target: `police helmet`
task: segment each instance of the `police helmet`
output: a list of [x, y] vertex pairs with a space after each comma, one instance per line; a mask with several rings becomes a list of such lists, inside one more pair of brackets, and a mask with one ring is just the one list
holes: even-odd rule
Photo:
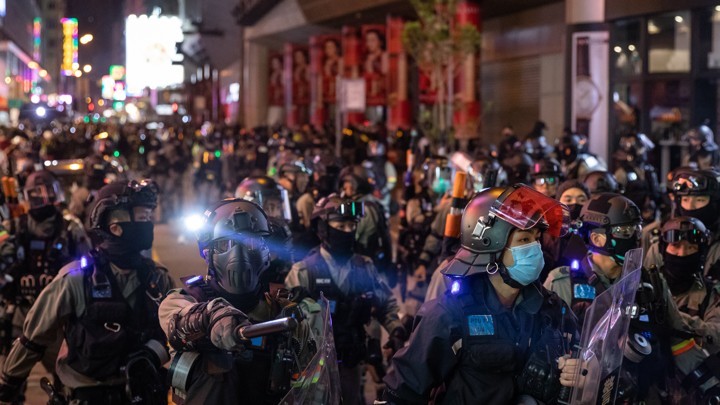
[[517, 151], [504, 159], [502, 163], [506, 171], [509, 183], [514, 184], [518, 183], [527, 184], [529, 183], [530, 179], [529, 180], [530, 169], [534, 163], [530, 155], [521, 151]]
[[289, 199], [287, 191], [273, 179], [266, 176], [252, 176], [243, 180], [237, 187], [235, 191], [235, 198], [238, 198], [254, 202], [261, 206], [267, 215], [275, 217], [281, 217], [288, 221], [291, 220], [291, 215]]
[[616, 154], [616, 158], [619, 160], [644, 162], [646, 160], [648, 152], [654, 149], [655, 145], [644, 133], [629, 133], [621, 137], [619, 143], [619, 149]]
[[[628, 250], [636, 248], [639, 243], [642, 227], [642, 219], [640, 210], [629, 198], [615, 193], [601, 193], [592, 196], [584, 205], [580, 213], [579, 219], [581, 223], [580, 232], [586, 240], [590, 249], [612, 257], [621, 264]], [[590, 243], [590, 234], [602, 230], [606, 237], [605, 246], [595, 246]]]
[[44, 170], [40, 170], [32, 173], [28, 176], [23, 188], [24, 197], [28, 203], [31, 210], [54, 205], [65, 201], [65, 196], [58, 180], [50, 171]]
[[710, 237], [710, 233], [702, 222], [697, 218], [686, 216], [679, 216], [667, 220], [662, 226], [660, 242], [660, 251], [664, 254], [668, 244], [682, 241], [686, 241], [697, 246], [702, 255], [706, 253], [709, 246]]
[[568, 208], [554, 199], [546, 196], [525, 185], [518, 184], [510, 187], [499, 187], [486, 189], [476, 194], [465, 207], [461, 221], [460, 239], [461, 247], [453, 258], [442, 271], [446, 275], [452, 277], [461, 277], [496, 270], [511, 231], [515, 229], [526, 230], [537, 227], [556, 237], [566, 234], [570, 224], [570, 214]]
[[539, 185], [545, 184], [557, 186], [564, 178], [560, 165], [555, 159], [549, 158], [543, 158], [534, 162], [530, 169], [530, 177], [532, 182]]
[[328, 236], [328, 230], [329, 222], [334, 221], [348, 221], [359, 222], [365, 213], [364, 206], [364, 202], [341, 197], [334, 193], [319, 200], [314, 209], [312, 215], [312, 219], [318, 222], [317, 230], [319, 238], [324, 241]]
[[607, 171], [593, 171], [584, 176], [583, 182], [586, 186], [592, 195], [602, 193], [620, 193], [619, 185], [614, 175]]
[[702, 170], [692, 170], [676, 172], [673, 177], [672, 184], [673, 193], [677, 196], [690, 196], [707, 195], [713, 200], [720, 198], [720, 172], [716, 169], [704, 169]]
[[131, 213], [133, 207], [144, 207], [155, 208], [157, 205], [157, 196], [159, 192], [159, 187], [151, 180], [145, 179], [140, 181], [120, 182], [114, 182], [102, 187], [99, 191], [95, 201], [97, 201], [90, 215], [90, 225], [93, 230], [98, 230], [107, 231], [106, 226], [106, 221], [107, 215], [110, 211], [119, 210], [125, 210]]
[[373, 172], [362, 165], [354, 165], [343, 169], [340, 174], [340, 185], [342, 189], [342, 183], [349, 182], [352, 184], [356, 194], [364, 195], [372, 193], [376, 183]]
[[717, 151], [719, 148], [714, 138], [714, 134], [710, 127], [703, 124], [691, 129], [684, 134], [684, 138], [692, 144], [696, 144], [700, 146], [700, 148], [707, 152]]
[[204, 212], [205, 222], [197, 235], [198, 246], [201, 256], [207, 261], [209, 275], [220, 291], [232, 295], [243, 295], [249, 293], [256, 293], [260, 283], [260, 276], [270, 265], [269, 251], [265, 239], [271, 235], [270, 227], [267, 216], [260, 206], [254, 202], [236, 198], [223, 200], [211, 209]]
[[577, 160], [577, 158], [580, 152], [580, 144], [581, 140], [579, 136], [570, 134], [571, 135], [566, 135], [559, 139], [556, 146], [556, 155], [558, 160], [566, 163], [564, 164], [569, 164]]

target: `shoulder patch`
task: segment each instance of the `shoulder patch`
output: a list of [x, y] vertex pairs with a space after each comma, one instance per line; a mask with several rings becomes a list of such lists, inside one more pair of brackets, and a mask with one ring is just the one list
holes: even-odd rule
[[593, 286], [586, 284], [575, 284], [573, 287], [573, 297], [577, 299], [592, 300], [594, 299], [596, 294], [596, 290]]
[[490, 336], [495, 334], [494, 320], [492, 315], [468, 315], [467, 318], [468, 328], [470, 336]]

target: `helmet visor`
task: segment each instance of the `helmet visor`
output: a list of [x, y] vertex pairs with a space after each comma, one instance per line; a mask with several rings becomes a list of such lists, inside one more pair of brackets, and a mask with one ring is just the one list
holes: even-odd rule
[[509, 188], [495, 201], [490, 209], [491, 213], [519, 229], [526, 230], [544, 222], [548, 227], [547, 232], [554, 237], [564, 236], [568, 231], [571, 221], [570, 212], [567, 207], [556, 200], [546, 196], [525, 185], [516, 185]]
[[364, 204], [362, 201], [346, 201], [336, 207], [336, 209], [328, 214], [328, 220], [349, 220], [358, 221], [365, 215]]
[[40, 184], [32, 188], [25, 189], [24, 192], [25, 197], [30, 209], [34, 209], [59, 203], [64, 202], [64, 195], [58, 183], [54, 183], [50, 185]]

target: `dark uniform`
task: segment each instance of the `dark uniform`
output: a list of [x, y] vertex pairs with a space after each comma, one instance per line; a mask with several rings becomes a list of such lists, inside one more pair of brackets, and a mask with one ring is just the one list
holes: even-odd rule
[[[563, 206], [526, 186], [516, 186], [505, 188], [492, 188], [477, 194], [466, 207], [462, 221], [462, 247], [441, 271], [451, 280], [449, 291], [437, 299], [425, 303], [417, 315], [415, 328], [407, 346], [399, 351], [393, 359], [393, 367], [384, 380], [387, 386], [385, 397], [392, 404], [422, 404], [433, 398], [435, 403], [454, 404], [508, 404], [526, 395], [547, 403], [556, 400], [561, 389], [556, 359], [568, 353], [569, 344], [576, 335], [574, 316], [560, 298], [544, 289], [537, 280], [542, 268], [542, 253], [537, 241], [530, 243], [519, 242], [509, 249], [530, 248], [523, 257], [517, 256], [513, 265], [505, 265], [504, 253], [514, 230], [522, 231], [545, 225], [556, 236], [563, 234], [562, 217], [569, 214]], [[517, 295], [510, 308], [498, 298], [497, 284]], [[523, 207], [515, 211], [516, 220], [506, 215], [508, 207]], [[544, 214], [553, 211], [556, 222], [547, 223]], [[516, 266], [518, 260], [523, 260], [525, 265]], [[531, 268], [529, 273], [519, 268]]]

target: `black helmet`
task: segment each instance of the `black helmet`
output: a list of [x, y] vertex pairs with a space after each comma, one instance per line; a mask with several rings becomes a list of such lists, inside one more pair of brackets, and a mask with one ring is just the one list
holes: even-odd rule
[[86, 157], [83, 161], [83, 171], [85, 175], [86, 186], [91, 189], [98, 189], [104, 185], [107, 173], [110, 169], [109, 164], [101, 155], [95, 154]]
[[97, 201], [90, 215], [90, 225], [92, 229], [97, 230], [107, 231], [105, 222], [108, 212], [115, 210], [124, 210], [131, 211], [133, 207], [146, 207], [155, 208], [157, 205], [157, 197], [159, 190], [156, 184], [151, 180], [146, 179], [139, 181], [132, 180], [128, 183], [122, 182], [114, 182], [103, 187], [99, 190], [95, 201]]
[[467, 173], [467, 180], [466, 189], [472, 192], [477, 192], [489, 187], [495, 187], [506, 184], [507, 180], [507, 175], [501, 166], [494, 157], [483, 154], [478, 156], [473, 160], [469, 155], [462, 152], [456, 152], [451, 156], [451, 160], [456, 169]]
[[607, 171], [593, 171], [584, 176], [583, 182], [586, 186], [592, 195], [600, 193], [619, 193], [619, 185], [614, 175]]
[[65, 201], [64, 193], [57, 178], [49, 171], [44, 170], [31, 173], [28, 177], [23, 188], [24, 196], [31, 210], [37, 209], [61, 203]]
[[312, 214], [312, 218], [327, 222], [334, 220], [351, 220], [357, 222], [364, 216], [364, 203], [361, 201], [354, 201], [348, 198], [342, 198], [335, 193], [323, 198], [316, 204]]
[[[581, 223], [580, 231], [585, 238], [590, 250], [598, 252], [612, 257], [619, 263], [623, 263], [626, 252], [639, 246], [642, 219], [640, 211], [636, 205], [628, 198], [618, 194], [610, 193], [601, 193], [592, 196], [584, 205], [580, 213], [579, 219]], [[602, 229], [607, 238], [604, 246], [595, 246], [590, 243], [590, 234]]]
[[506, 171], [509, 183], [514, 184], [520, 183], [525, 184], [529, 183], [529, 177], [530, 169], [534, 163], [531, 156], [521, 151], [517, 151], [503, 160], [502, 164]]
[[615, 153], [615, 158], [620, 161], [631, 161], [644, 162], [647, 157], [647, 152], [653, 150], [655, 146], [653, 142], [643, 133], [629, 133], [621, 137], [619, 143], [619, 150]]
[[[354, 187], [356, 195], [364, 195], [371, 194], [375, 185], [375, 180], [373, 172], [362, 165], [353, 165], [355, 166], [346, 167], [341, 171], [340, 176], [341, 187], [344, 182], [351, 182]], [[347, 197], [353, 197], [352, 195]]]
[[696, 244], [703, 255], [706, 253], [709, 246], [710, 233], [702, 222], [697, 218], [686, 216], [679, 216], [670, 219], [663, 224], [661, 233], [660, 244], [660, 250], [663, 255], [668, 244], [685, 240], [692, 244]]
[[493, 270], [489, 267], [496, 265], [506, 245], [511, 231], [515, 229], [527, 230], [539, 226], [554, 236], [562, 236], [567, 232], [570, 222], [570, 214], [568, 208], [556, 200], [546, 196], [525, 185], [515, 185], [510, 187], [485, 189], [474, 196], [467, 205], [464, 210], [461, 222], [461, 246], [455, 256], [442, 271], [446, 276], [457, 277], [468, 276]]
[[[266, 214], [269, 212], [271, 216], [278, 217], [282, 216], [286, 220], [291, 220], [291, 215], [289, 199], [287, 191], [272, 178], [265, 176], [252, 176], [243, 180], [237, 187], [235, 191], [235, 197], [256, 203], [262, 207]], [[278, 203], [278, 207], [271, 206]]]
[[260, 287], [260, 276], [270, 265], [269, 252], [265, 240], [271, 233], [267, 216], [258, 204], [242, 199], [226, 199], [204, 213], [205, 222], [197, 236], [198, 246], [201, 255], [208, 264], [208, 274], [221, 293], [226, 298], [238, 298], [247, 295], [254, 299]]
[[530, 169], [530, 175], [531, 181], [534, 185], [539, 186], [545, 185], [557, 187], [564, 179], [564, 175], [562, 172], [560, 165], [555, 159], [549, 158], [544, 158], [535, 162]]
[[705, 169], [703, 170], [690, 170], [676, 171], [673, 177], [672, 184], [673, 193], [677, 196], [690, 196], [705, 195], [710, 196], [712, 200], [717, 200], [720, 196], [720, 172], [716, 169]]
[[580, 147], [581, 140], [579, 136], [575, 135], [564, 135], [558, 142], [556, 146], [556, 152], [557, 158], [560, 162], [564, 162], [565, 164], [569, 164], [576, 161], [580, 152]]
[[719, 148], [714, 138], [714, 134], [710, 127], [706, 125], [701, 125], [691, 129], [684, 134], [684, 138], [692, 144], [697, 144], [699, 147], [696, 149], [702, 149], [707, 152], [712, 152], [718, 150]]

